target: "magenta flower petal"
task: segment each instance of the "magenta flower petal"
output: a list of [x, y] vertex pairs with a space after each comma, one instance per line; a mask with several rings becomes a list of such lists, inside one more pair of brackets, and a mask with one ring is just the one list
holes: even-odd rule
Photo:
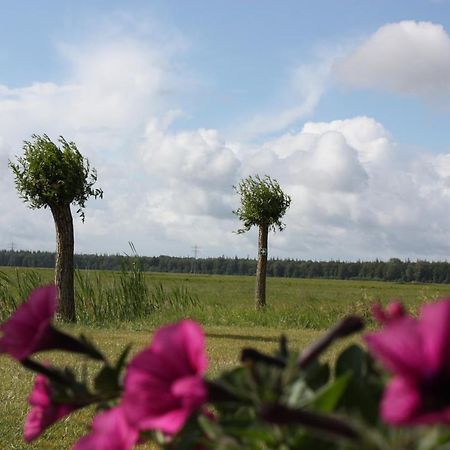
[[0, 353], [8, 353], [14, 358], [20, 360], [25, 359], [33, 353], [48, 348], [51, 344], [53, 337], [51, 322], [56, 311], [57, 299], [56, 287], [52, 285], [35, 289], [30, 295], [27, 301], [18, 308], [9, 319], [0, 326], [3, 335], [0, 339]]
[[430, 410], [427, 404], [427, 395], [420, 389], [422, 388], [402, 377], [394, 377], [390, 382], [384, 394], [381, 406], [381, 417], [388, 423], [395, 425], [431, 425], [439, 423], [442, 424], [450, 424], [450, 405], [441, 409], [438, 408]]
[[394, 376], [384, 393], [381, 408], [382, 418], [393, 425], [417, 425], [442, 423], [450, 424], [450, 333], [448, 324], [450, 323], [450, 299], [445, 299], [423, 307], [420, 316], [417, 321], [407, 317], [385, 322], [385, 327], [382, 331], [365, 336], [369, 349], [373, 355], [379, 359]]
[[204, 335], [199, 325], [189, 320], [185, 320], [175, 324], [164, 327], [157, 331], [150, 347], [137, 355], [131, 362], [128, 367], [125, 379], [125, 390], [122, 403], [125, 414], [129, 422], [135, 424], [142, 430], [157, 429], [170, 434], [178, 432], [192, 413], [200, 408], [207, 401], [207, 389], [203, 377], [207, 364]]
[[366, 334], [364, 338], [371, 353], [379, 359], [388, 370], [394, 373], [410, 377], [419, 376], [424, 370], [422, 344], [422, 340], [415, 320], [409, 317], [405, 317], [392, 322], [381, 331], [373, 333]]
[[395, 425], [408, 424], [415, 418], [422, 405], [422, 402], [420, 394], [416, 386], [404, 378], [400, 377], [394, 377], [390, 382], [384, 393], [383, 399], [381, 405], [381, 417], [387, 422]]
[[207, 357], [205, 351], [205, 341], [203, 332], [200, 326], [195, 322], [189, 320], [185, 320], [180, 322], [160, 328], [155, 334], [151, 346], [152, 350], [161, 356], [170, 354], [170, 358], [165, 362], [172, 364], [172, 368], [179, 371], [184, 374], [188, 368], [194, 372], [205, 372], [207, 367]]
[[386, 314], [389, 321], [400, 319], [406, 316], [406, 312], [401, 302], [397, 300], [393, 301], [391, 301], [389, 305], [386, 308]]
[[131, 450], [138, 441], [139, 433], [135, 428], [131, 427], [125, 418], [121, 407], [115, 407], [96, 416], [93, 421], [91, 433], [79, 440], [75, 445], [73, 450]]
[[372, 307], [371, 311], [373, 316], [377, 322], [381, 325], [385, 324], [387, 321], [386, 314], [381, 304], [377, 303], [372, 306]]
[[406, 313], [404, 308], [401, 302], [397, 300], [391, 301], [389, 305], [384, 309], [379, 303], [373, 305], [372, 310], [372, 314], [377, 322], [381, 325], [385, 325], [401, 318], [406, 317]]
[[424, 351], [426, 359], [427, 371], [431, 373], [444, 369], [450, 369], [450, 301], [445, 299], [438, 302], [428, 305], [422, 307], [419, 324], [419, 328], [422, 338]]
[[195, 375], [191, 377], [184, 377], [177, 380], [172, 384], [171, 390], [172, 394], [178, 397], [183, 399], [183, 402], [187, 405], [196, 405], [200, 404], [204, 402], [205, 390], [204, 380]]
[[76, 406], [64, 404], [54, 404], [51, 397], [51, 387], [46, 377], [42, 375], [37, 375], [33, 389], [28, 400], [32, 408], [26, 419], [24, 427], [24, 435], [25, 441], [30, 442], [38, 437], [48, 427], [63, 417], [69, 414], [77, 408]]
[[450, 425], [450, 406], [446, 407], [446, 408], [434, 411], [428, 411], [430, 412], [424, 411], [420, 413], [415, 419], [411, 421], [411, 424], [422, 425], [426, 425], [443, 424]]

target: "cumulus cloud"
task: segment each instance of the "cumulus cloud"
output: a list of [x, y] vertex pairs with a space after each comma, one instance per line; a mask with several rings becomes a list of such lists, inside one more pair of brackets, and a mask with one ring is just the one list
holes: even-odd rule
[[220, 137], [216, 129], [199, 129], [192, 131], [168, 132], [166, 123], [165, 127], [161, 127], [161, 121], [154, 119], [147, 124], [145, 132], [145, 142], [141, 148], [143, 159], [146, 163], [149, 170], [156, 171], [172, 182], [181, 182], [206, 187], [210, 190], [214, 191], [230, 185], [233, 181], [239, 163], [233, 152]]
[[202, 246], [204, 254], [254, 255], [256, 233], [240, 236], [231, 233], [240, 225], [230, 212], [237, 206], [237, 198], [231, 187], [248, 174], [269, 174], [277, 179], [294, 200], [286, 216], [287, 230], [271, 236], [271, 254], [279, 256], [326, 259], [388, 258], [392, 256], [444, 258], [450, 251], [450, 220], [441, 212], [450, 207], [450, 154], [410, 154], [406, 161], [399, 145], [380, 122], [365, 116], [329, 122], [307, 122], [298, 133], [289, 133], [256, 146], [235, 142], [226, 142], [217, 130], [180, 130], [173, 126], [177, 112], [149, 120], [128, 175], [120, 181], [124, 192], [116, 188], [114, 196], [97, 222], [103, 234], [134, 233], [136, 242], [147, 252], [184, 254], [179, 248], [185, 248], [187, 253], [194, 242]]
[[150, 178], [154, 180], [156, 189], [164, 191], [159, 197], [158, 211], [164, 216], [170, 218], [170, 212], [176, 211], [178, 220], [181, 215], [194, 217], [205, 216], [219, 218], [229, 218], [232, 208], [231, 200], [232, 186], [236, 181], [236, 175], [240, 168], [240, 161], [219, 135], [218, 131], [213, 129], [203, 129], [174, 131], [170, 130], [170, 123], [174, 116], [172, 112], [165, 117], [158, 119], [152, 119], [147, 123], [143, 140], [140, 146], [140, 159], [143, 168]]
[[327, 259], [331, 257], [348, 259], [398, 256], [403, 257], [445, 257], [449, 254], [450, 220], [441, 213], [450, 206], [449, 186], [450, 180], [449, 155], [413, 154], [406, 161], [399, 150], [399, 146], [381, 124], [367, 117], [356, 118], [326, 123], [306, 123], [300, 133], [289, 133], [264, 145], [264, 152], [272, 152], [271, 173], [278, 173], [279, 179], [293, 198], [292, 206], [286, 217], [288, 237], [275, 242], [280, 250], [298, 252], [299, 256]]
[[[20, 88], [0, 87], [0, 193], [2, 205], [9, 205], [0, 216], [0, 245], [7, 246], [13, 239], [21, 248], [54, 249], [54, 231], [50, 213], [46, 211], [29, 211], [16, 195], [7, 160], [20, 152], [20, 143], [34, 132], [45, 132], [55, 139], [60, 133], [73, 140], [98, 170], [99, 182], [105, 193], [104, 199], [88, 202], [86, 224], [75, 223], [77, 252], [115, 252], [127, 251], [127, 242], [131, 240], [142, 254], [189, 255], [193, 244], [202, 246], [202, 256], [233, 255], [255, 255], [255, 232], [239, 236], [231, 232], [240, 226], [231, 211], [237, 207], [238, 199], [232, 188], [243, 177], [253, 174], [268, 174], [276, 178], [293, 200], [285, 219], [287, 230], [271, 236], [271, 255], [297, 258], [344, 259], [387, 257], [446, 257], [450, 252], [450, 218], [441, 212], [450, 208], [450, 153], [435, 155], [410, 150], [407, 159], [401, 147], [380, 122], [364, 116], [326, 122], [308, 122], [297, 132], [288, 132], [256, 144], [243, 140], [228, 141], [217, 129], [182, 129], [176, 121], [183, 114], [173, 103], [171, 93], [182, 86], [183, 77], [174, 61], [177, 46], [163, 46], [131, 36], [91, 41], [89, 52], [84, 44], [62, 46], [68, 72], [65, 79], [58, 82], [35, 83]], [[324, 79], [319, 77], [308, 101], [308, 93], [316, 74], [329, 71], [325, 64], [321, 69], [305, 66], [294, 73], [290, 93], [297, 85], [299, 106], [270, 128], [267, 124], [275, 117], [268, 114], [253, 130], [279, 131], [304, 115], [301, 108], [313, 107], [322, 93]]]
[[[0, 176], [2, 204], [9, 204], [0, 221], [2, 245], [13, 240], [22, 248], [51, 249], [54, 245], [54, 233], [50, 211], [30, 211], [23, 205], [14, 189], [13, 178], [8, 167], [8, 161], [21, 153], [22, 141], [34, 134], [46, 133], [55, 140], [60, 134], [77, 143], [78, 148], [98, 170], [99, 184], [105, 191], [104, 201], [89, 201], [86, 225], [75, 224], [77, 251], [111, 251], [111, 234], [123, 235], [124, 243], [133, 238], [133, 231], [143, 224], [141, 195], [144, 176], [135, 157], [146, 120], [166, 109], [171, 100], [171, 91], [183, 89], [183, 80], [189, 79], [188, 73], [181, 81], [179, 77], [179, 65], [175, 66], [173, 60], [178, 48], [177, 44], [163, 45], [137, 35], [124, 35], [120, 29], [115, 33], [107, 33], [107, 38], [100, 34], [81, 43], [61, 43], [58, 48], [67, 68], [66, 78], [58, 82], [31, 83], [27, 86], [15, 88], [0, 85]], [[150, 232], [152, 225], [148, 223], [141, 226]], [[92, 249], [92, 235], [97, 241]]]
[[401, 94], [420, 96], [428, 100], [435, 101], [444, 97], [447, 101], [450, 95], [450, 37], [442, 25], [429, 22], [403, 21], [401, 22], [384, 25], [347, 55], [335, 61], [333, 71], [338, 80], [349, 87], [358, 88], [375, 88]]

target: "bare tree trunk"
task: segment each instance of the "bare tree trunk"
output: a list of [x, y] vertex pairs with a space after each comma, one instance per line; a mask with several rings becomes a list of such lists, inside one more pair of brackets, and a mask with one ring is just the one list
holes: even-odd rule
[[266, 307], [266, 276], [267, 256], [268, 252], [267, 248], [268, 244], [268, 224], [261, 224], [259, 227], [258, 252], [258, 258], [256, 274], [256, 288], [255, 295], [256, 305], [256, 309], [260, 309]]
[[57, 287], [59, 303], [58, 312], [59, 316], [65, 321], [72, 322], [76, 321], [74, 290], [74, 244], [73, 221], [69, 203], [65, 205], [54, 205], [50, 207], [55, 221], [56, 237], [56, 254], [55, 277], [55, 283]]

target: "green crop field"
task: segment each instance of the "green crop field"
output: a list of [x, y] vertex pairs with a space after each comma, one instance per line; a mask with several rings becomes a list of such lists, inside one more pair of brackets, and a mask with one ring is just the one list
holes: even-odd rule
[[[222, 369], [238, 364], [240, 349], [244, 346], [251, 346], [263, 351], [270, 351], [276, 348], [278, 338], [282, 332], [286, 334], [292, 349], [302, 349], [342, 316], [349, 314], [359, 314], [366, 318], [369, 327], [374, 325], [369, 316], [371, 305], [378, 300], [385, 304], [391, 299], [401, 299], [410, 310], [415, 311], [423, 302], [450, 295], [450, 285], [399, 284], [378, 282], [269, 278], [267, 289], [268, 308], [263, 311], [255, 311], [253, 301], [254, 277], [157, 274], [132, 272], [127, 273], [97, 272], [81, 272], [77, 278], [77, 300], [79, 312], [79, 325], [63, 327], [71, 332], [87, 334], [113, 357], [128, 343], [133, 343], [132, 352], [138, 351], [150, 341], [153, 330], [163, 324], [187, 317], [197, 320], [203, 325], [206, 333], [209, 359], [209, 375], [213, 376]], [[93, 411], [80, 411], [51, 428], [31, 446], [22, 441], [22, 428], [27, 409], [26, 399], [31, 387], [32, 376], [8, 357], [0, 357], [0, 449], [69, 449], [77, 437], [86, 432]], [[21, 297], [36, 284], [52, 282], [52, 270], [0, 268], [0, 312], [3, 321]], [[43, 359], [62, 364], [67, 363], [69, 357], [44, 353]], [[80, 370], [86, 363], [82, 360], [70, 357]], [[331, 349], [327, 356], [332, 359], [336, 349]]]

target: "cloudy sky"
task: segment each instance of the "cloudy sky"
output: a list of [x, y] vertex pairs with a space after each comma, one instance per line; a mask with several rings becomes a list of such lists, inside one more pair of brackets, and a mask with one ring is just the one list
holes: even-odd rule
[[270, 236], [270, 255], [276, 257], [350, 260], [398, 257], [409, 258], [446, 259], [450, 257], [450, 2], [445, 0], [327, 0], [306, 1], [236, 0], [127, 0], [55, 1], [0, 0], [0, 248], [55, 250], [54, 224], [49, 210], [30, 210], [18, 197], [8, 162], [22, 153], [22, 144], [34, 133], [73, 140], [98, 171], [98, 186], [104, 190], [104, 199], [88, 201], [85, 224], [75, 217], [76, 253], [128, 253], [131, 240], [141, 255], [193, 255], [193, 246], [200, 246], [199, 256], [255, 256], [257, 234], [235, 235], [239, 223], [231, 211], [239, 205], [232, 186], [251, 173], [276, 177], [293, 202], [285, 217], [286, 231]]

